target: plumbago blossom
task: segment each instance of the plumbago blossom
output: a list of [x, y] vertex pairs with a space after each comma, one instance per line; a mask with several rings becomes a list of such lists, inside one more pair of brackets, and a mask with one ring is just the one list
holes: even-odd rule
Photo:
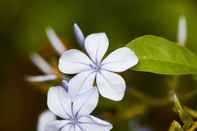
[[[56, 74], [59, 73], [42, 57], [37, 53], [32, 53], [30, 57], [32, 61], [44, 74], [45, 75], [29, 76], [26, 79], [30, 82], [43, 82], [55, 80], [59, 77], [60, 74]], [[50, 42], [50, 43], [54, 50], [58, 55], [62, 55], [66, 50], [66, 48], [63, 43], [58, 37], [54, 30], [50, 27], [46, 28], [46, 34]], [[74, 24], [74, 33], [78, 43], [79, 43], [82, 48], [83, 48], [84, 37], [83, 33], [80, 28], [75, 22]]]
[[79, 50], [73, 49], [68, 50], [64, 52], [60, 58], [58, 67], [62, 73], [67, 74], [78, 74], [69, 81], [75, 86], [70, 90], [74, 96], [78, 92], [92, 86], [96, 81], [96, 86], [101, 95], [106, 98], [116, 101], [122, 100], [125, 92], [126, 85], [124, 79], [117, 73], [125, 71], [130, 68], [134, 66], [138, 63], [138, 59], [134, 52], [131, 49], [124, 47], [116, 50], [110, 54], [104, 59], [103, 58], [108, 48], [109, 44], [108, 38], [105, 33], [94, 33], [96, 34], [91, 34], [85, 38], [84, 43], [84, 47], [88, 55], [87, 55]]
[[[30, 57], [32, 61], [44, 74], [45, 75], [32, 76], [28, 76], [26, 79], [30, 82], [44, 82], [54, 80], [55, 80], [62, 74], [58, 74], [58, 72], [42, 57], [37, 53], [33, 53]], [[46, 33], [49, 40], [51, 44], [51, 45], [55, 51], [58, 55], [62, 55], [65, 50], [66, 52], [66, 49], [63, 43], [58, 37], [55, 32], [51, 27], [49, 27], [46, 29]]]
[[64, 87], [60, 86], [53, 87], [49, 89], [47, 101], [48, 107], [52, 112], [62, 119], [63, 120], [56, 120], [49, 122], [46, 128], [46, 131], [107, 131], [111, 130], [112, 126], [110, 123], [106, 122], [95, 117], [89, 114], [96, 108], [98, 101], [98, 93], [96, 88], [88, 88], [90, 89], [83, 92], [78, 93], [75, 97], [75, 98], [72, 97], [72, 93], [70, 91], [71, 87], [70, 86], [70, 82], [67, 86], [65, 82]]
[[39, 115], [39, 116], [37, 128], [37, 131], [48, 131], [46, 130], [48, 125], [51, 121], [53, 121], [57, 119], [56, 115], [48, 110], [47, 110], [43, 112]]
[[[108, 131], [112, 129], [112, 125], [91, 115], [97, 105], [99, 97], [99, 93], [104, 97], [116, 101], [118, 101], [122, 99], [124, 95], [126, 86], [124, 79], [117, 73], [122, 72], [134, 66], [138, 63], [138, 59], [134, 52], [128, 48], [124, 47], [116, 50], [103, 59], [104, 56], [107, 51], [109, 44], [108, 39], [105, 33], [98, 33], [89, 35], [85, 38], [82, 32], [77, 24], [74, 24], [74, 32], [78, 42], [82, 48], [86, 50], [87, 55], [76, 49], [66, 50], [60, 40], [55, 33], [51, 28], [47, 28], [47, 35], [52, 45], [57, 53], [61, 55], [58, 66], [61, 72], [65, 74], [78, 74], [69, 80], [69, 82], [65, 81], [64, 77], [60, 77], [63, 79], [62, 86], [51, 87], [48, 92], [47, 103], [48, 107], [50, 111], [45, 112], [40, 115], [38, 125], [38, 131]], [[37, 65], [46, 75], [40, 76], [35, 76], [31, 77], [30, 81], [43, 81], [56, 79], [57, 77], [52, 67], [38, 54], [34, 54], [32, 58], [33, 63]], [[57, 120], [56, 115], [61, 119]], [[94, 87], [94, 83], [96, 83], [96, 88]]]

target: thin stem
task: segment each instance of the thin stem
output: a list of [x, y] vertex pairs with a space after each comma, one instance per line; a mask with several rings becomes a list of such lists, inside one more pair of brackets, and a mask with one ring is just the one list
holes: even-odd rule
[[197, 122], [194, 122], [191, 128], [186, 131], [195, 131], [197, 128]]
[[[129, 95], [130, 94], [135, 97], [139, 99], [145, 103], [150, 106], [156, 107], [161, 106], [166, 106], [173, 103], [171, 97], [170, 97], [171, 95], [161, 98], [157, 98], [147, 95], [144, 93], [136, 89], [132, 88], [133, 89], [129, 91]], [[179, 97], [180, 101], [185, 101], [183, 102], [187, 101], [192, 98], [196, 95], [197, 95], [197, 88], [193, 91], [183, 95], [184, 96], [180, 98]], [[169, 94], [173, 94], [172, 92]]]
[[155, 98], [147, 95], [135, 89], [132, 89], [129, 93], [133, 96], [139, 99], [145, 103], [146, 104], [150, 106], [165, 106], [171, 103], [171, 98], [170, 100], [169, 96], [162, 98]]

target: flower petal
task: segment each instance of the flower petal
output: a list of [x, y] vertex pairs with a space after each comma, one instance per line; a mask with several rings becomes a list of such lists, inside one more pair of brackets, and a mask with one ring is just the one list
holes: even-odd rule
[[84, 131], [82, 127], [81, 129], [81, 127], [77, 125], [74, 127], [74, 131]]
[[71, 131], [68, 129], [73, 128], [70, 126], [73, 126], [68, 123], [71, 121], [65, 120], [54, 120], [56, 121], [49, 122], [46, 127], [44, 131]]
[[46, 129], [47, 124], [52, 121], [56, 120], [56, 118], [55, 114], [54, 114], [51, 112], [47, 110], [48, 111], [44, 111], [44, 112], [40, 114], [38, 121], [37, 131], [45, 131]]
[[89, 131], [110, 131], [112, 129], [112, 125], [111, 124], [107, 122], [97, 118], [93, 116], [90, 116], [86, 117], [81, 117], [79, 121], [82, 123], [80, 125], [84, 130]]
[[99, 90], [99, 91], [102, 96], [115, 101], [119, 101], [122, 100], [123, 97], [125, 93], [126, 85], [124, 79], [119, 75], [111, 72], [105, 71], [101, 71], [101, 72], [97, 74], [96, 79], [97, 86]]
[[96, 107], [97, 106], [99, 97], [98, 92], [96, 87], [92, 87], [92, 88], [85, 92], [81, 93], [77, 96], [76, 97], [74, 101], [74, 113], [79, 115], [80, 116], [89, 115]]
[[79, 131], [81, 130], [76, 130], [74, 126], [71, 124], [66, 125], [64, 128], [63, 128], [60, 130], [57, 131]]
[[85, 48], [87, 52], [91, 58], [95, 63], [100, 63], [102, 59], [108, 48], [109, 44], [108, 39], [105, 33], [95, 33], [97, 34], [92, 34], [88, 36], [87, 37], [85, 40]]
[[120, 48], [114, 51], [105, 58], [102, 63], [103, 66], [101, 67], [103, 68], [110, 71], [117, 72], [122, 72], [130, 68], [131, 67], [132, 67], [138, 63], [138, 58], [132, 50], [128, 48], [124, 47], [122, 48]]
[[65, 51], [61, 57], [60, 58], [58, 68], [59, 66], [60, 71], [66, 74], [74, 74], [79, 73], [86, 70], [90, 69], [91, 60], [86, 55], [80, 51], [75, 49], [70, 49], [72, 50]]
[[69, 82], [69, 93], [73, 99], [79, 92], [81, 92], [85, 91], [92, 87], [95, 79], [95, 73], [91, 71], [87, 71], [80, 73], [73, 77]]
[[69, 113], [70, 114], [71, 105], [71, 101], [69, 96], [63, 87], [59, 86], [55, 87], [51, 87], [48, 92], [47, 103], [49, 109], [58, 116], [65, 119], [70, 117]]

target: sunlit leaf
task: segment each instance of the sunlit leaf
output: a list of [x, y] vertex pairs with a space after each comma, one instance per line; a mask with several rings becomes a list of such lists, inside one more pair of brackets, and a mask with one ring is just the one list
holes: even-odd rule
[[133, 68], [131, 69], [138, 71], [150, 72], [159, 74], [176, 75], [193, 74], [197, 74], [197, 56], [189, 50], [176, 44], [176, 43], [160, 37], [148, 35], [146, 35], [138, 38], [130, 42], [127, 46], [133, 50], [134, 50], [136, 54], [139, 58], [139, 64], [138, 64]]

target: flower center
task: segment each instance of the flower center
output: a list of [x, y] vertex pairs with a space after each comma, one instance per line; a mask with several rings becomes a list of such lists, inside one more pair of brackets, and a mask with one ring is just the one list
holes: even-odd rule
[[66, 92], [68, 92], [68, 83], [65, 79], [64, 81], [63, 79], [62, 84]]
[[79, 122], [78, 117], [73, 117], [71, 120], [72, 125], [76, 125], [80, 123]]
[[93, 63], [95, 64], [92, 64], [90, 65], [91, 69], [95, 71], [95, 72], [99, 72], [101, 69], [101, 65], [99, 64]]
[[74, 125], [74, 126], [78, 124], [79, 124], [79, 122], [78, 113], [75, 114], [74, 111], [74, 104], [75, 103], [71, 102], [71, 112], [72, 112], [70, 120], [72, 125]]

